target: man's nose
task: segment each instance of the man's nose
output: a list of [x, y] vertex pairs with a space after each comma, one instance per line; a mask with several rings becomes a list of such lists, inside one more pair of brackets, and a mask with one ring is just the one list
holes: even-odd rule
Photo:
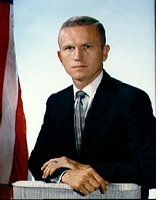
[[74, 60], [79, 61], [79, 60], [83, 60], [84, 56], [84, 54], [83, 49], [79, 48], [75, 48], [74, 55]]

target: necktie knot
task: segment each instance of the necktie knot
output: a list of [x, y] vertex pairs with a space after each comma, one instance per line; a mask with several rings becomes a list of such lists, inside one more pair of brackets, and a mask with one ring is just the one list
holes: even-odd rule
[[76, 93], [76, 97], [82, 99], [85, 97], [86, 93], [83, 91], [79, 91]]

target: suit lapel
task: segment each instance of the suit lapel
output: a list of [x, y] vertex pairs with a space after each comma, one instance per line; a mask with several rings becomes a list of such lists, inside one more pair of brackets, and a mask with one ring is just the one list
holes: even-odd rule
[[75, 140], [74, 127], [74, 116], [73, 118], [74, 112], [74, 101], [73, 88], [71, 85], [70, 87], [64, 90], [61, 95], [60, 112], [61, 110], [61, 123], [60, 125], [63, 132], [62, 138], [59, 139], [63, 141], [63, 146], [65, 140], [66, 148], [66, 152], [68, 152], [68, 156], [69, 155], [74, 157], [77, 156]]
[[71, 85], [70, 87], [65, 90], [67, 91], [65, 91], [61, 101], [62, 101], [61, 106], [62, 106], [61, 111], [62, 109], [62, 120], [68, 119], [72, 117], [73, 119], [74, 109], [74, 101], [73, 88]]
[[92, 103], [92, 105], [89, 111], [88, 112], [86, 119], [84, 131], [82, 139], [82, 143], [81, 150], [83, 150], [86, 142], [87, 144], [88, 139], [92, 134], [95, 129], [96, 131], [96, 127], [97, 129], [99, 123], [101, 123], [101, 121], [106, 110], [109, 105], [109, 101], [108, 101], [107, 97], [112, 89], [112, 82], [110, 77], [104, 70], [104, 75], [102, 80], [98, 88]]

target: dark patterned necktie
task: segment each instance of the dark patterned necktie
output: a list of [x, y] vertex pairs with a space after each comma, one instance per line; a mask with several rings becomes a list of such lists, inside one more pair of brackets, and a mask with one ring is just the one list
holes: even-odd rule
[[85, 97], [85, 92], [81, 91], [78, 91], [76, 94], [76, 103], [75, 107], [74, 120], [75, 136], [76, 140], [76, 146], [78, 154], [79, 156], [81, 144], [81, 139], [83, 131], [83, 130], [85, 123], [85, 117], [84, 112], [82, 99]]

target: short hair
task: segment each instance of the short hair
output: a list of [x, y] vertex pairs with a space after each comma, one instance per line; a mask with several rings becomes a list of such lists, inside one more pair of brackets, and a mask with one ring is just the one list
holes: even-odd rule
[[78, 26], [93, 25], [97, 30], [101, 37], [101, 43], [102, 47], [105, 46], [106, 42], [105, 28], [104, 27], [97, 19], [87, 16], [74, 16], [70, 18], [63, 23], [60, 29], [60, 31], [64, 28], [69, 27]]

